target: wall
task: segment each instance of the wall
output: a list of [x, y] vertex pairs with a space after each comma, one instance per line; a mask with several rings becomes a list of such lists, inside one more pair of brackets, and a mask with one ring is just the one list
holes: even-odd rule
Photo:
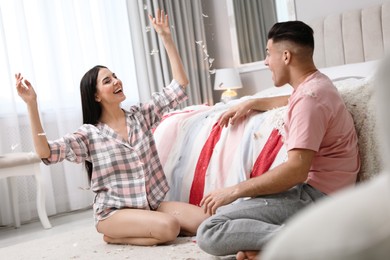
[[296, 15], [298, 20], [306, 21], [310, 21], [317, 18], [324, 17], [330, 14], [335, 13], [340, 13], [347, 10], [363, 8], [390, 1], [388, 0], [341, 0], [343, 1], [337, 0], [329, 0], [325, 1], [321, 0], [295, 0], [296, 11]]
[[[205, 17], [204, 21], [206, 29], [206, 37], [209, 56], [215, 59], [212, 67], [216, 68], [234, 67], [234, 62], [233, 55], [231, 50], [232, 46], [230, 37], [229, 18], [227, 14], [227, 0], [202, 0], [203, 12], [209, 17]], [[295, 4], [297, 19], [304, 21], [308, 21], [334, 13], [339, 13], [346, 10], [362, 8], [390, 1], [390, 0], [329, 0], [325, 1], [321, 0], [295, 0]], [[244, 87], [238, 91], [239, 96], [250, 95], [273, 85], [270, 71], [266, 68], [264, 69], [258, 69], [253, 71], [241, 73], [241, 77]], [[221, 93], [214, 93], [214, 100], [218, 102]], [[214, 79], [212, 74], [212, 84]]]

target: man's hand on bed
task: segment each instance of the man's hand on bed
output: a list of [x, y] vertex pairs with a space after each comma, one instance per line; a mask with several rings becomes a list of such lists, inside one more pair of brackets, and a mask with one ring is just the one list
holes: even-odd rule
[[221, 127], [227, 127], [229, 123], [233, 125], [240, 120], [244, 119], [252, 112], [252, 108], [253, 100], [247, 100], [234, 106], [230, 108], [224, 113], [221, 116], [218, 122]]
[[233, 125], [239, 121], [244, 119], [248, 116], [255, 111], [263, 112], [269, 110], [287, 105], [288, 101], [289, 95], [285, 96], [278, 96], [258, 98], [249, 99], [232, 107], [222, 114], [219, 120], [219, 125], [222, 127], [227, 127], [229, 123]]
[[226, 205], [231, 203], [237, 199], [233, 194], [234, 194], [234, 186], [230, 187], [215, 190], [207, 195], [203, 197], [203, 198], [200, 203], [200, 206], [204, 208], [204, 212], [207, 214], [214, 215], [219, 207]]

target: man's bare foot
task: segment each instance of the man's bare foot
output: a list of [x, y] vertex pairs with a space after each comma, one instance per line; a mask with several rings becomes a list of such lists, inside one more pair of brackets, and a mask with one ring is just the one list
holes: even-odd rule
[[236, 255], [236, 259], [239, 260], [260, 260], [259, 256], [258, 258], [259, 251], [239, 251]]

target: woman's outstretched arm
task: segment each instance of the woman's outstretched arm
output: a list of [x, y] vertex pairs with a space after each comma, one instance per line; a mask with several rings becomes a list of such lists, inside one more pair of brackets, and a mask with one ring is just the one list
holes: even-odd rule
[[164, 14], [164, 10], [157, 9], [156, 13], [156, 17], [148, 16], [154, 28], [159, 35], [162, 40], [166, 50], [169, 58], [172, 71], [173, 77], [179, 84], [185, 88], [189, 82], [180, 57], [178, 51], [172, 38], [168, 20], [168, 15]]
[[30, 82], [22, 77], [20, 73], [15, 74], [16, 83], [16, 87], [18, 94], [24, 101], [27, 105], [29, 116], [32, 133], [33, 140], [36, 153], [37, 153], [40, 158], [48, 158], [50, 155], [50, 150], [45, 133], [42, 126], [40, 119], [38, 108], [37, 100], [37, 96]]

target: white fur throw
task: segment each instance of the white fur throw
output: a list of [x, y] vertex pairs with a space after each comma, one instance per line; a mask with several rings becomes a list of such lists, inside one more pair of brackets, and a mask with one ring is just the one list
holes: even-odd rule
[[362, 78], [363, 79], [351, 78], [333, 82], [338, 89], [345, 103], [353, 118], [358, 137], [358, 142], [361, 159], [361, 168], [358, 177], [358, 181], [363, 181], [371, 178], [378, 174], [382, 170], [380, 151], [380, 144], [377, 133], [377, 128], [376, 103], [374, 99], [374, 80], [372, 77]]

